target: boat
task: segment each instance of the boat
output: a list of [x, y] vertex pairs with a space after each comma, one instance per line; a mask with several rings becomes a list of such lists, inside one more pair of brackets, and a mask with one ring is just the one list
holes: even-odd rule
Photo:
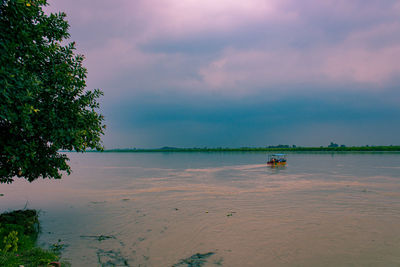
[[269, 157], [268, 158], [267, 165], [272, 166], [286, 166], [287, 163], [286, 154], [271, 154], [267, 156]]

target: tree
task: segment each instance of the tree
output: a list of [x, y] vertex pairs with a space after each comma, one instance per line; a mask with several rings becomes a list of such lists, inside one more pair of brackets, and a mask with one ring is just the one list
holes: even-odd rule
[[327, 146], [331, 148], [335, 148], [339, 147], [339, 145], [335, 143], [331, 142], [330, 145]]
[[26, 179], [30, 182], [40, 177], [47, 178], [60, 178], [63, 172], [70, 174], [70, 168], [67, 163], [68, 157], [58, 151], [63, 150], [74, 150], [82, 152], [89, 148], [102, 150], [101, 136], [105, 127], [103, 116], [95, 111], [99, 108], [98, 98], [103, 94], [100, 90], [86, 90], [86, 70], [82, 65], [84, 57], [74, 53], [75, 43], [63, 43], [69, 36], [68, 30], [69, 26], [65, 19], [66, 15], [62, 13], [46, 15], [42, 8], [48, 5], [46, 0], [0, 0], [0, 183], [12, 183], [15, 177], [21, 177]]

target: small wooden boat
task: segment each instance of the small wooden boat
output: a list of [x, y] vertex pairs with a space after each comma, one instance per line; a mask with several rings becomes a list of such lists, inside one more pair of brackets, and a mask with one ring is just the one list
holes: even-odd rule
[[271, 154], [267, 156], [269, 157], [268, 158], [267, 165], [272, 166], [285, 166], [287, 163], [286, 154]]

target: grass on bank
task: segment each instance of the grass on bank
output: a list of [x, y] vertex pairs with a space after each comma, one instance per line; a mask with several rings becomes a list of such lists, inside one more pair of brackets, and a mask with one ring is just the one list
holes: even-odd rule
[[[36, 246], [36, 241], [40, 230], [38, 216], [38, 212], [35, 210], [18, 210], [1, 214], [0, 215], [0, 266], [8, 267], [21, 266], [27, 267], [48, 266], [57, 266], [55, 262], [59, 262], [60, 258], [60, 248], [56, 246], [49, 250], [42, 249]], [[68, 266], [68, 263], [62, 263], [61, 266]]]

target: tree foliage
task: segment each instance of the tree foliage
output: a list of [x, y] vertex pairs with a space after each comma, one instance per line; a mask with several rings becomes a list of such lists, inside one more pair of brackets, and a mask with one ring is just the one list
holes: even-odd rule
[[60, 178], [63, 172], [70, 173], [67, 156], [58, 151], [63, 150], [75, 150], [83, 153], [87, 148], [102, 149], [101, 136], [105, 127], [103, 123], [103, 116], [96, 111], [99, 107], [98, 98], [103, 93], [99, 90], [86, 90], [86, 70], [82, 64], [85, 57], [75, 53], [75, 43], [64, 43], [69, 38], [68, 27], [65, 13], [51, 14], [45, 14], [43, 7], [47, 5], [47, 0], [0, 0], [0, 160], [0, 183], [11, 183], [15, 177], [22, 177], [32, 181], [40, 177], [47, 178]]

